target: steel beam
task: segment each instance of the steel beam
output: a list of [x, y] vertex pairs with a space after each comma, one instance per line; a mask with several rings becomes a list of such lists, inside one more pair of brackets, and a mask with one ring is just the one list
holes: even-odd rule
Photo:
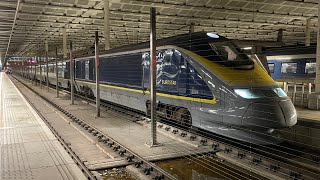
[[96, 72], [95, 70], [96, 78], [96, 117], [100, 117], [100, 68], [99, 51], [99, 45], [98, 41], [99, 41], [98, 35], [98, 31], [96, 31], [95, 34], [95, 66]]
[[39, 52], [39, 58], [38, 56], [39, 60], [39, 74], [40, 78], [39, 76], [40, 83], [40, 87], [42, 90], [42, 62], [41, 64], [42, 59], [40, 53], [40, 49]]
[[72, 41], [70, 41], [70, 50], [69, 48], [70, 54], [70, 78], [71, 94], [71, 105], [74, 105], [74, 84], [75, 86], [74, 81], [74, 60], [72, 54]]
[[7, 56], [9, 51], [11, 39], [13, 35], [14, 28], [16, 23], [16, 21], [20, 7], [20, 4], [21, 0], [18, 0], [17, 3], [16, 9], [14, 17], [14, 20], [12, 26], [10, 35], [6, 51], [4, 63], [5, 63], [3, 66], [6, 66], [6, 59]]
[[320, 93], [320, 0], [318, 2], [318, 27], [317, 42], [316, 59], [316, 71], [315, 88], [315, 92]]
[[305, 46], [310, 46], [310, 18], [309, 18], [307, 19], [306, 20], [306, 24], [305, 35], [306, 37], [305, 42]]
[[59, 84], [58, 77], [59, 79], [58, 75], [59, 73], [58, 62], [58, 49], [59, 48], [55, 47], [55, 63], [56, 77], [56, 97], [59, 97]]
[[152, 147], [153, 146], [158, 145], [156, 133], [157, 133], [156, 120], [156, 111], [157, 107], [156, 98], [156, 9], [152, 7], [151, 9], [150, 7], [150, 58], [151, 56], [150, 61], [151, 61], [150, 66], [150, 72], [151, 70], [150, 77], [150, 92], [151, 98], [150, 96], [151, 115], [151, 142], [150, 146]]
[[48, 62], [48, 43], [49, 42], [45, 41], [45, 49], [46, 63], [46, 81], [47, 91], [49, 91], [49, 78], [48, 73], [49, 75]]
[[109, 4], [109, 0], [103, 0], [104, 8], [104, 32], [105, 46], [105, 50], [109, 50], [110, 48], [110, 19]]
[[67, 58], [67, 41], [66, 28], [64, 28], [63, 31], [63, 58]]

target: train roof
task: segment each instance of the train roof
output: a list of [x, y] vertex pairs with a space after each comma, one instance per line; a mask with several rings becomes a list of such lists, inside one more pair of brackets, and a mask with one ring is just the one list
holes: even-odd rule
[[291, 55], [308, 54], [315, 54], [316, 52], [316, 45], [307, 46], [301, 45], [294, 45], [290, 46], [286, 46], [271, 48], [266, 48], [265, 50], [265, 54], [268, 56], [274, 56], [287, 55]]
[[[209, 43], [216, 42], [228, 41], [229, 39], [226, 38], [217, 34], [201, 31], [203, 32], [198, 32], [179, 35], [161, 39], [157, 39], [156, 44], [156, 46], [161, 46], [172, 45], [182, 47], [192, 46]], [[121, 52], [132, 51], [142, 49], [146, 49], [150, 47], [150, 41], [146, 41], [148, 42], [144, 42], [136, 44], [131, 44], [120, 47], [114, 48], [110, 50], [106, 51], [100, 51], [99, 54], [108, 54]], [[85, 55], [77, 58], [92, 56], [92, 54], [90, 55]]]

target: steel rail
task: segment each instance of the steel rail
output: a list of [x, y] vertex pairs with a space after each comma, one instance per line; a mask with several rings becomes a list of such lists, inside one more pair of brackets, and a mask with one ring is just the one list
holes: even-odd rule
[[[174, 134], [178, 134], [182, 137], [189, 138], [190, 141], [198, 141], [201, 145], [210, 146], [214, 149], [212, 150], [216, 152], [219, 150], [224, 152], [228, 155], [234, 154], [240, 159], [246, 159], [256, 166], [262, 166], [269, 169], [271, 173], [280, 175], [284, 175], [291, 178], [296, 178], [300, 177], [308, 179], [313, 179], [306, 173], [302, 174], [301, 171], [309, 171], [306, 169], [301, 169], [300, 164], [290, 164], [293, 163], [289, 161], [285, 162], [279, 160], [273, 159], [270, 157], [252, 152], [243, 148], [240, 148], [225, 142], [218, 141], [210, 136], [200, 132], [190, 132], [184, 129], [179, 126], [175, 126], [164, 122], [157, 122], [158, 129], [163, 129]], [[139, 119], [150, 119], [141, 112], [134, 111], [129, 108], [118, 105], [114, 103], [103, 103], [102, 101], [101, 105], [116, 112], [120, 113], [130, 118], [133, 118], [135, 121]], [[81, 98], [86, 101], [90, 102], [94, 104], [94, 100], [83, 96], [77, 93], [77, 97]], [[287, 158], [278, 156], [277, 158], [281, 158], [284, 160]], [[285, 165], [291, 168], [284, 168]], [[255, 151], [261, 151], [259, 148]], [[66, 93], [70, 93], [69, 92], [65, 90]], [[315, 170], [313, 169], [307, 168], [310, 170]], [[277, 156], [276, 154], [272, 156]], [[269, 152], [268, 154], [271, 156]]]
[[[51, 124], [37, 109], [27, 96], [23, 93], [19, 87], [15, 85], [16, 86], [18, 90], [23, 96], [31, 106], [41, 118], [49, 128], [54, 135], [67, 152], [75, 162], [81, 170], [86, 177], [90, 180], [94, 180], [98, 179], [85, 165], [77, 155], [68, 144], [54, 128]], [[22, 82], [16, 78], [15, 79], [24, 86], [31, 91], [36, 94], [36, 92], [32, 89], [27, 86]]]
[[[298, 178], [312, 179], [316, 177], [311, 178], [307, 173], [302, 174], [301, 171], [309, 171], [301, 168], [298, 164], [287, 164], [293, 162], [285, 162], [271, 158], [266, 156], [251, 152], [245, 149], [237, 147], [234, 145], [228, 144], [215, 139], [203, 133], [191, 132], [185, 130], [178, 126], [174, 126], [167, 123], [163, 123], [157, 122], [158, 129], [163, 129], [174, 134], [178, 134], [179, 136], [187, 138], [191, 141], [198, 141], [201, 145], [210, 146], [212, 147], [214, 152], [221, 151], [225, 153], [230, 156], [234, 155], [241, 160], [245, 160], [249, 161], [254, 165], [258, 167], [259, 166], [265, 169], [269, 169], [271, 174], [275, 174], [281, 176], [286, 176], [286, 178]], [[149, 119], [142, 112], [138, 112], [114, 103], [108, 102], [101, 102], [101, 105], [118, 113], [124, 114], [127, 117], [134, 118], [134, 121], [141, 119]], [[85, 97], [80, 94], [76, 94], [76, 96], [94, 104], [95, 102], [92, 98]], [[69, 91], [65, 90], [63, 91], [67, 93], [71, 93]], [[284, 168], [284, 166], [289, 166], [290, 168]], [[286, 156], [281, 158], [286, 159]]]
[[165, 179], [169, 179], [174, 180], [178, 179], [176, 178], [162, 169], [161, 168], [145, 159], [134, 152], [106, 134], [89, 123], [73, 114], [65, 110], [65, 109], [41, 94], [27, 85], [17, 78], [13, 76], [14, 78], [38, 96], [49, 103], [49, 104], [53, 106], [85, 129], [90, 133], [97, 137], [99, 141], [105, 143], [115, 151], [117, 151], [121, 156], [125, 156], [127, 161], [135, 164], [135, 167], [140, 168], [142, 167], [143, 171], [146, 175], [150, 175], [154, 177], [152, 178], [158, 180]]

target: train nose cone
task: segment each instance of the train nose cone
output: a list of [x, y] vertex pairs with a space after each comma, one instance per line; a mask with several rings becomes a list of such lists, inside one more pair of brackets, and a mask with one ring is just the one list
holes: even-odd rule
[[290, 101], [292, 100], [288, 100], [286, 101], [282, 101], [278, 102], [282, 110], [283, 114], [283, 115], [285, 119], [286, 126], [290, 127], [296, 124], [297, 122], [297, 115], [296, 110], [292, 102]]
[[292, 103], [291, 100], [286, 100], [284, 101], [273, 101], [267, 102], [253, 103], [249, 106], [244, 116], [243, 123], [243, 125], [248, 126], [256, 126], [256, 128], [260, 128], [273, 129], [281, 128], [290, 127], [296, 124], [297, 120], [297, 116], [295, 108]]

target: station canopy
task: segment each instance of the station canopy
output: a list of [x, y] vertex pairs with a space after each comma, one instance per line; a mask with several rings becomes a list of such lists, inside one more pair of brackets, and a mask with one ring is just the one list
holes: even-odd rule
[[[289, 44], [305, 43], [306, 20], [310, 18], [311, 38], [311, 43], [316, 41], [318, 7], [318, 0], [151, 0], [109, 0], [110, 14], [110, 33], [111, 47], [115, 47], [149, 40], [149, 27], [150, 7], [156, 7], [157, 15], [157, 37], [161, 38], [189, 32], [190, 26], [194, 25], [194, 31], [207, 31], [222, 35], [228, 38], [251, 42], [250, 41], [271, 43], [277, 41], [278, 33], [282, 30], [282, 43]], [[94, 32], [99, 30], [101, 45], [103, 45], [104, 21], [104, 10], [103, 0], [0, 0], [0, 52], [8, 57], [13, 56], [29, 56], [43, 50], [45, 39], [49, 44], [49, 53], [53, 56], [55, 47], [59, 47], [59, 55], [62, 51], [63, 28], [66, 29], [68, 42], [72, 40], [75, 50], [92, 47], [94, 42]]]

